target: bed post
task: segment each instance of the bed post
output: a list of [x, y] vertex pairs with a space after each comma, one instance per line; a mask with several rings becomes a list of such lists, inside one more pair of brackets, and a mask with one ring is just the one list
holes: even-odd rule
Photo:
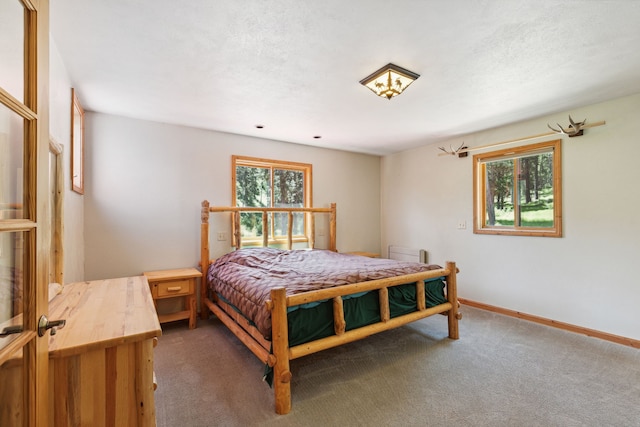
[[291, 375], [289, 361], [289, 350], [288, 337], [287, 314], [286, 289], [283, 286], [271, 290], [272, 343], [273, 351], [276, 361], [273, 370], [274, 375], [273, 382], [275, 397], [275, 409], [277, 414], [286, 414], [290, 412], [291, 408]]
[[205, 199], [201, 205], [201, 258], [200, 263], [202, 275], [200, 283], [200, 297], [201, 305], [200, 314], [202, 319], [207, 319], [208, 315], [208, 309], [205, 302], [206, 298], [206, 290], [207, 272], [209, 264], [210, 255], [209, 246], [209, 202]]
[[446, 269], [449, 270], [449, 274], [446, 279], [447, 287], [447, 299], [452, 307], [448, 312], [448, 323], [449, 339], [459, 339], [459, 334], [458, 321], [461, 317], [458, 311], [457, 288], [457, 270], [455, 262], [447, 261], [446, 264]]
[[337, 252], [336, 243], [336, 203], [331, 203], [330, 224], [330, 236], [329, 249], [332, 251]]

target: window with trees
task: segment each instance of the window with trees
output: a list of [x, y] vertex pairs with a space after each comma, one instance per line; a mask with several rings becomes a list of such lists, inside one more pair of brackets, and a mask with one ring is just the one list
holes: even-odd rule
[[562, 237], [561, 194], [561, 139], [519, 147], [512, 148], [475, 155], [473, 164], [474, 184], [474, 233], [486, 234]]
[[[288, 162], [237, 156], [232, 156], [232, 165], [233, 205], [240, 207], [312, 207], [311, 188], [312, 168], [311, 164]], [[260, 212], [242, 212], [240, 220], [243, 245], [251, 245], [262, 241], [263, 229], [263, 218]], [[288, 213], [270, 213], [267, 218], [270, 243], [276, 244], [285, 242], [288, 228]], [[292, 228], [294, 242], [307, 241], [306, 228], [306, 216], [302, 213], [294, 213]]]

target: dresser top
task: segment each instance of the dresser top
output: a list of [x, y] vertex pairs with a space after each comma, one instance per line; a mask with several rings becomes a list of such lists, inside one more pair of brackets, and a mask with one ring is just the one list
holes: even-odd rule
[[121, 278], [72, 283], [65, 285], [61, 294], [56, 296], [49, 304], [49, 320], [66, 319], [66, 325], [50, 337], [49, 346], [50, 358], [63, 357], [88, 351], [157, 337], [161, 335], [161, 329], [145, 275]]

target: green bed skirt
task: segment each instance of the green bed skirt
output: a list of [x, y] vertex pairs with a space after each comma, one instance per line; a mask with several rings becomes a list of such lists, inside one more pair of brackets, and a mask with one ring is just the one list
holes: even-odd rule
[[[329, 336], [334, 335], [333, 305], [332, 300], [327, 300], [308, 308], [296, 309], [288, 313], [288, 331], [290, 347]], [[361, 294], [357, 297], [343, 298], [343, 307], [347, 331], [381, 321], [380, 313], [379, 294], [376, 290]], [[416, 288], [415, 283], [411, 283], [387, 288], [388, 292], [391, 318], [396, 317], [416, 311], [417, 304], [416, 299]], [[443, 277], [425, 281], [426, 308], [429, 308], [447, 302], [444, 293], [445, 284]]]

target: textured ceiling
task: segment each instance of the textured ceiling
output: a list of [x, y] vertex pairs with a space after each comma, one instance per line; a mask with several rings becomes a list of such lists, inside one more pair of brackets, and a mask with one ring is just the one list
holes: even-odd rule
[[[640, 0], [393, 0], [191, 0], [185, 3], [172, 0], [55, 0], [51, 2], [51, 34], [86, 110], [284, 141], [375, 154], [387, 154], [460, 135], [640, 92]], [[358, 82], [389, 61], [422, 75], [401, 95], [391, 100], [379, 98]]]

